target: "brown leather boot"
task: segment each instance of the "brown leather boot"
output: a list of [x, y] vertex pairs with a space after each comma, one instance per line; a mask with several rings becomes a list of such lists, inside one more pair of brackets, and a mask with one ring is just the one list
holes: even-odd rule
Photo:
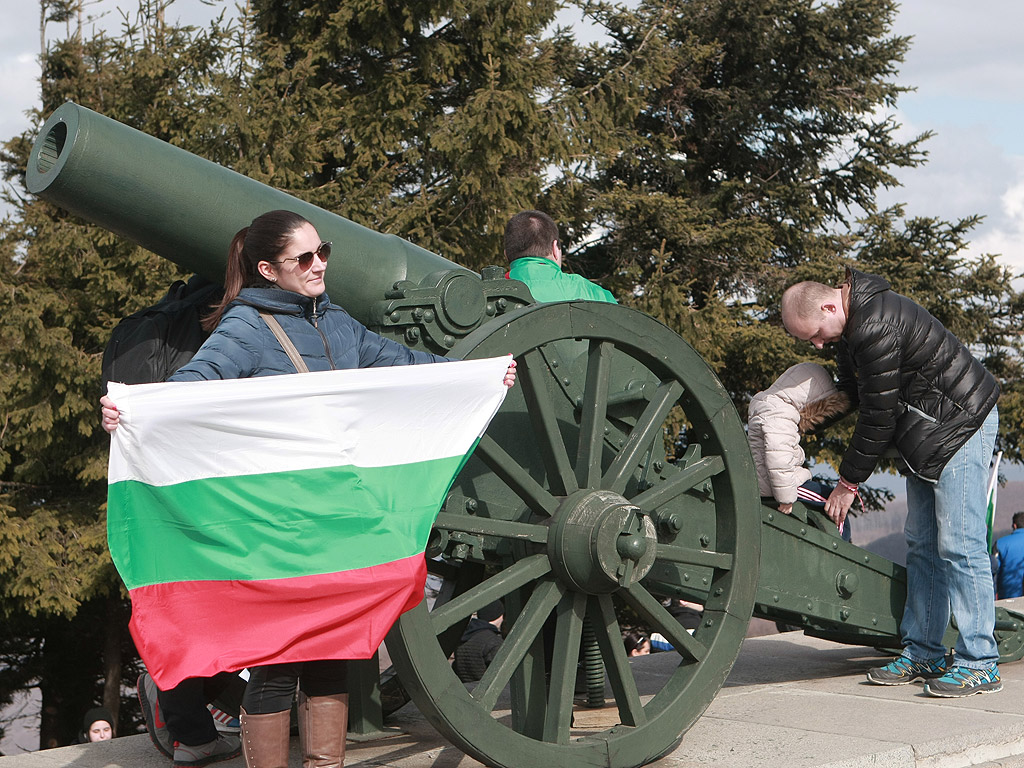
[[240, 713], [242, 746], [247, 768], [288, 768], [289, 748], [290, 710], [266, 714], [247, 714], [243, 708]]
[[348, 694], [310, 697], [299, 691], [297, 701], [298, 721], [303, 768], [341, 768], [344, 764], [344, 760], [348, 720]]

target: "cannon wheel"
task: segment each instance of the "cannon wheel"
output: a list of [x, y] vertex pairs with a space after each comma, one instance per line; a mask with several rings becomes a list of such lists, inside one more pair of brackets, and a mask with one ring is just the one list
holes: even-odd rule
[[[423, 603], [400, 618], [387, 639], [388, 649], [403, 684], [425, 717], [456, 746], [489, 766], [556, 765], [568, 768], [631, 768], [651, 762], [674, 748], [721, 688], [736, 658], [751, 615], [759, 565], [759, 501], [749, 450], [737, 412], [716, 376], [682, 338], [644, 314], [617, 305], [577, 302], [529, 306], [475, 331], [459, 343], [452, 355], [469, 359], [515, 354], [520, 376], [457, 481], [437, 521], [427, 553], [437, 565], [471, 575], [448, 602]], [[464, 685], [454, 674], [447, 656], [473, 611], [500, 597], [506, 605], [505, 641], [480, 683]], [[653, 682], [637, 675], [624, 650], [620, 614], [669, 639], [679, 664]], [[593, 671], [595, 658], [603, 663], [610, 702], [598, 711], [574, 705], [581, 667]], [[665, 608], [660, 598], [677, 594], [705, 604], [700, 626], [689, 635]], [[664, 425], [670, 413], [685, 424], [689, 442], [681, 461], [664, 460]]]

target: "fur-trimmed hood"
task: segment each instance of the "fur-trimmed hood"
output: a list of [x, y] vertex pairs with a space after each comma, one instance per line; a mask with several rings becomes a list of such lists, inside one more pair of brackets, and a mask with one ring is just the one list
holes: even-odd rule
[[813, 430], [832, 417], [841, 415], [849, 412], [851, 406], [849, 398], [846, 394], [838, 391], [823, 398], [807, 404], [799, 410], [800, 416], [798, 426], [798, 430], [801, 435]]

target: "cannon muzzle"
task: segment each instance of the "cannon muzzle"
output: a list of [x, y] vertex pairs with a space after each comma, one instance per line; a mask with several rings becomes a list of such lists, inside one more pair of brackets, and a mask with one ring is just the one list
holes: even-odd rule
[[[395, 235], [378, 233], [69, 101], [57, 109], [45, 123], [31, 150], [26, 177], [27, 190], [93, 223], [103, 227], [189, 270], [220, 283], [223, 278], [228, 247], [234, 234], [261, 213], [274, 209], [290, 209], [311, 221], [325, 240], [333, 241], [337, 255], [325, 277], [329, 295], [363, 323], [409, 344], [444, 351], [482, 322], [506, 309], [496, 305], [495, 291], [522, 296], [511, 304], [515, 307], [531, 300], [524, 287], [512, 280], [484, 289], [479, 275]], [[498, 274], [484, 275], [494, 283]]]

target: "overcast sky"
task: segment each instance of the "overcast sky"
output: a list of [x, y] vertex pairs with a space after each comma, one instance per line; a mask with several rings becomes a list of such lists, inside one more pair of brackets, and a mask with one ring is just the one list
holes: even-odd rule
[[[1024, 24], [1024, 0], [979, 0], [968, 5], [961, 0], [907, 0], [901, 6], [894, 32], [915, 38], [897, 81], [918, 89], [900, 100], [898, 116], [907, 137], [930, 129], [938, 134], [928, 143], [929, 161], [923, 168], [899, 172], [903, 187], [882, 194], [881, 203], [906, 202], [909, 215], [936, 216], [949, 220], [979, 213], [986, 219], [974, 232], [971, 252], [997, 253], [1018, 273], [1024, 273], [1024, 99], [1024, 46], [1019, 41]], [[38, 3], [31, 0], [4, 0], [4, 22], [0, 29], [0, 138], [9, 138], [30, 126], [23, 112], [37, 103]], [[212, 11], [199, 0], [177, 0], [168, 12], [194, 24], [210, 17]], [[135, 2], [100, 0], [89, 6], [92, 15], [106, 11], [106, 25], [118, 28], [116, 7], [136, 8]]]

